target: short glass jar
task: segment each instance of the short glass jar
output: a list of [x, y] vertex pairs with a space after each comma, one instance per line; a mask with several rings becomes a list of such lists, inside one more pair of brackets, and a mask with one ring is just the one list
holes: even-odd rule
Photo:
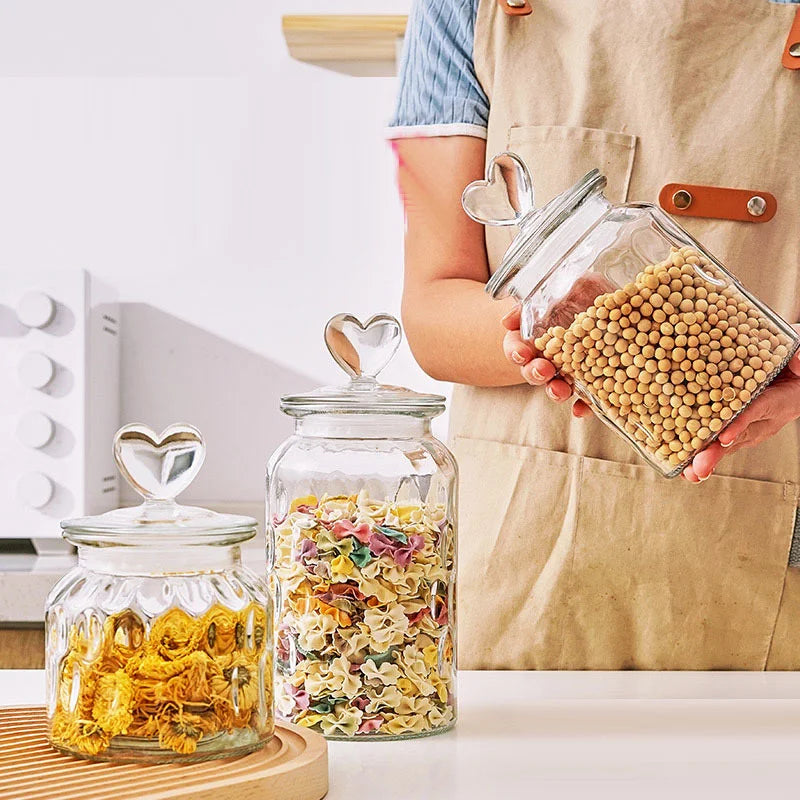
[[61, 751], [87, 759], [167, 763], [204, 760], [244, 754], [262, 747], [272, 735], [272, 603], [264, 580], [242, 565], [240, 544], [255, 536], [256, 519], [178, 505], [173, 498], [187, 487], [203, 463], [204, 444], [198, 430], [186, 425], [172, 425], [159, 436], [142, 425], [123, 427], [115, 436], [114, 451], [120, 472], [145, 499], [144, 505], [62, 523], [65, 538], [78, 547], [78, 564], [52, 590], [46, 602], [46, 679], [50, 742]]
[[273, 455], [268, 468], [267, 518], [271, 525], [271, 578], [276, 597], [276, 710], [287, 720], [319, 731], [330, 739], [385, 739], [424, 736], [452, 728], [456, 713], [455, 634], [456, 530], [456, 463], [446, 447], [431, 434], [430, 421], [444, 410], [444, 398], [379, 384], [374, 377], [393, 355], [401, 339], [399, 322], [384, 314], [364, 324], [343, 314], [327, 323], [326, 341], [332, 355], [351, 377], [350, 385], [282, 398], [282, 411], [295, 418], [295, 433]]
[[[743, 287], [736, 278], [667, 214], [649, 203], [612, 204], [602, 193], [606, 180], [596, 169], [541, 209], [534, 208], [533, 182], [523, 161], [514, 153], [502, 153], [489, 163], [486, 180], [469, 184], [461, 202], [474, 220], [491, 225], [517, 225], [520, 230], [486, 288], [494, 298], [513, 296], [521, 305], [521, 335], [558, 370], [602, 420], [627, 439], [645, 460], [667, 477], [674, 477], [776, 378], [800, 345], [800, 334]], [[496, 186], [509, 202], [498, 206]]]

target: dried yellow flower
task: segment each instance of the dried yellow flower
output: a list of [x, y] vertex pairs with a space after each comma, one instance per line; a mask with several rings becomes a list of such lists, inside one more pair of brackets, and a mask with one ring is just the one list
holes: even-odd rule
[[259, 687], [259, 663], [266, 645], [267, 615], [263, 606], [254, 603], [238, 612], [216, 605], [198, 620], [179, 609], [171, 609], [152, 621], [149, 637], [142, 619], [131, 609], [108, 617], [103, 624], [84, 617], [70, 629], [69, 641], [73, 649], [66, 654], [59, 673], [56, 710], [51, 721], [50, 737], [54, 744], [93, 756], [107, 748], [115, 735], [158, 739], [159, 746], [183, 754], [193, 753], [203, 736], [254, 724], [260, 731], [264, 728], [259, 713], [254, 713], [261, 691], [271, 698], [271, 667], [265, 675], [266, 686]]
[[258, 673], [257, 666], [243, 656], [235, 655], [218, 659], [217, 663], [221, 668], [221, 674], [212, 678], [212, 687], [215, 693], [230, 701], [236, 715], [241, 716], [249, 713], [255, 706], [258, 701]]
[[241, 645], [244, 634], [244, 625], [240, 621], [237, 614], [229, 609], [215, 604], [201, 619], [201, 625], [203, 629], [203, 647], [211, 656], [228, 655]]
[[85, 720], [77, 720], [71, 729], [70, 742], [76, 749], [91, 755], [95, 755], [108, 747], [112, 735], [104, 730], [99, 724], [93, 721]]
[[180, 713], [173, 716], [167, 716], [160, 721], [159, 728], [159, 742], [162, 748], [173, 750], [178, 753], [186, 755], [195, 752], [198, 743], [204, 734], [202, 721], [197, 715]]
[[131, 712], [134, 702], [134, 687], [131, 679], [122, 669], [102, 677], [97, 682], [92, 713], [94, 719], [103, 730], [112, 736], [121, 734], [126, 732], [134, 719]]
[[173, 608], [156, 619], [153, 623], [147, 642], [146, 647], [149, 652], [155, 652], [164, 658], [170, 660], [183, 657], [198, 649], [203, 631], [196, 621], [181, 609]]

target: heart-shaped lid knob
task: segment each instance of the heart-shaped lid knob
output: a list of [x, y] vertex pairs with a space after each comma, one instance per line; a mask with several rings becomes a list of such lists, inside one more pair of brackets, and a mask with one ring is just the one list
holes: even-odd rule
[[444, 399], [441, 395], [423, 394], [401, 387], [379, 384], [376, 378], [396, 353], [402, 338], [401, 326], [396, 317], [383, 313], [372, 316], [364, 323], [351, 314], [339, 314], [330, 319], [325, 327], [324, 335], [326, 346], [336, 362], [351, 379], [346, 386], [326, 387], [302, 394], [284, 395], [281, 399], [281, 409], [290, 416], [301, 417], [314, 413], [344, 413], [399, 414], [423, 417], [434, 417], [444, 410]]
[[350, 314], [338, 314], [327, 322], [324, 335], [327, 347], [337, 364], [353, 379], [375, 379], [396, 353], [401, 341], [401, 326], [397, 319], [387, 314], [378, 314], [370, 317], [365, 324]]
[[487, 166], [485, 179], [472, 182], [464, 190], [462, 196], [462, 205], [469, 217], [480, 223], [493, 226], [521, 225], [535, 210], [535, 196], [532, 180], [526, 165], [519, 156], [510, 152], [503, 152], [491, 159]]
[[187, 488], [201, 468], [205, 458], [205, 445], [201, 432], [191, 425], [181, 423], [171, 425], [158, 434], [143, 424], [126, 425], [117, 431], [114, 440], [114, 457], [120, 472], [134, 490], [147, 500], [165, 501], [174, 499]]
[[114, 437], [113, 452], [119, 471], [129, 484], [145, 501], [140, 506], [118, 509], [96, 516], [67, 520], [61, 523], [65, 538], [76, 544], [107, 544], [144, 545], [151, 547], [214, 543], [233, 544], [255, 536], [257, 521], [251, 517], [219, 513], [203, 508], [179, 505], [174, 499], [188, 487], [201, 468], [205, 457], [205, 443], [199, 429], [184, 423], [172, 424], [159, 434], [143, 424], [130, 424], [119, 429]]
[[[518, 230], [498, 266], [487, 283], [486, 290], [493, 298], [504, 297], [508, 294], [510, 283], [522, 269], [533, 263], [532, 255], [546, 238], [573, 214], [589, 196], [601, 193], [607, 179], [595, 169], [589, 172], [573, 186], [552, 198], [543, 206], [537, 210], [532, 179], [525, 163], [516, 153], [502, 152], [489, 161], [484, 179], [469, 183], [462, 193], [462, 205], [467, 215], [476, 222], [491, 226], [517, 226]], [[541, 277], [538, 271], [534, 276]]]

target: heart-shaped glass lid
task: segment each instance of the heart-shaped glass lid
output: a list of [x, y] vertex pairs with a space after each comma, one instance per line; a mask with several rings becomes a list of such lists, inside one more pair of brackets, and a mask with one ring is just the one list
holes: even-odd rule
[[61, 526], [68, 541], [91, 544], [119, 542], [126, 533], [124, 544], [148, 544], [233, 543], [253, 538], [258, 521], [250, 517], [219, 513], [206, 509], [178, 504], [175, 497], [187, 488], [199, 471], [205, 459], [205, 443], [200, 431], [191, 425], [180, 423], [171, 425], [158, 434], [145, 425], [133, 424], [122, 427], [114, 436], [113, 451], [118, 469], [127, 482], [145, 501], [139, 506], [114, 510], [100, 515], [62, 521]]
[[399, 321], [389, 314], [377, 314], [363, 323], [352, 314], [338, 314], [327, 322], [324, 336], [326, 345], [332, 357], [351, 380], [343, 386], [321, 388], [307, 393], [282, 396], [281, 409], [290, 416], [302, 416], [312, 413], [371, 413], [406, 414], [411, 416], [434, 417], [444, 410], [445, 397], [438, 395], [418, 393], [406, 388], [378, 383], [377, 376], [394, 356], [401, 342], [402, 333]]

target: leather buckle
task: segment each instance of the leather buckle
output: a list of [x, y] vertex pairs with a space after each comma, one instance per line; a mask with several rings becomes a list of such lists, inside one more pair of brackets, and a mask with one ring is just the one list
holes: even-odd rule
[[659, 193], [659, 203], [664, 210], [672, 215], [731, 220], [758, 223], [768, 222], [774, 217], [777, 210], [777, 200], [771, 193], [758, 190], [728, 188], [678, 183], [671, 183], [664, 186]]
[[504, 13], [510, 16], [524, 16], [532, 13], [532, 9], [529, 0], [497, 0]]
[[794, 22], [790, 30], [783, 55], [782, 63], [785, 68], [792, 70], [796, 70], [800, 69], [800, 8], [798, 8], [795, 17]]

